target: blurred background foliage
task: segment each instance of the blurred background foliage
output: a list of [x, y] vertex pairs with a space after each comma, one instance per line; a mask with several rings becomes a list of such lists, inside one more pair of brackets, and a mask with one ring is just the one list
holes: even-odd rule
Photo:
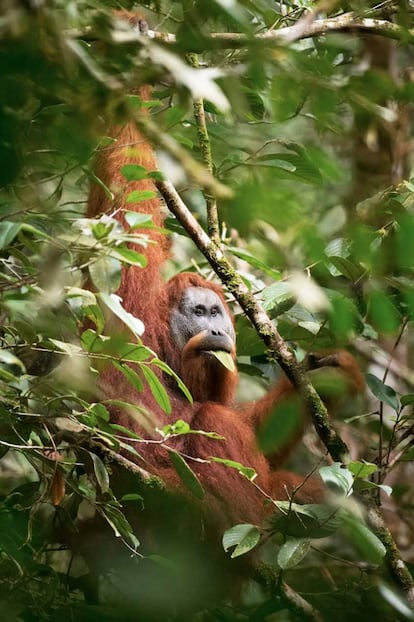
[[[191, 97], [204, 96], [216, 178], [234, 190], [234, 199], [218, 202], [223, 238], [235, 266], [277, 324], [279, 332], [300, 355], [326, 347], [351, 346], [370, 375], [370, 392], [363, 404], [348, 400], [338, 425], [354, 456], [378, 465], [374, 483], [393, 486], [393, 496], [383, 498], [383, 509], [405, 560], [413, 562], [412, 409], [414, 389], [413, 352], [414, 182], [412, 178], [413, 49], [410, 45], [411, 3], [327, 2], [321, 9], [320, 18], [352, 13], [360, 19], [375, 17], [401, 26], [399, 41], [351, 27], [312, 37], [302, 36], [288, 46], [256, 35], [298, 24], [314, 3], [306, 1], [195, 1], [121, 3], [124, 9], [140, 9], [154, 31], [175, 34], [175, 41], [133, 38], [114, 12], [118, 2], [2, 0], [0, 20], [0, 296], [0, 601], [7, 620], [127, 620], [121, 606], [89, 605], [83, 563], [58, 543], [62, 516], [71, 521], [93, 508], [132, 552], [139, 545], [125, 514], [125, 504], [140, 504], [140, 496], [131, 489], [122, 502], [113, 493], [103, 449], [133, 451], [122, 439], [129, 431], [114, 428], [94, 388], [100, 358], [128, 361], [124, 343], [104, 340], [105, 295], [117, 291], [122, 263], [142, 264], [141, 256], [128, 254], [128, 236], [110, 219], [88, 223], [83, 219], [96, 150], [110, 122], [125, 122], [143, 106], [150, 107], [160, 135], [168, 134], [197, 161], [201, 159]], [[380, 580], [381, 571], [366, 552], [366, 540], [349, 527], [347, 539], [336, 533], [325, 547], [330, 559], [317, 551], [283, 575], [326, 615], [343, 621], [349, 617], [388, 620], [412, 618], [403, 600]], [[236, 308], [242, 397], [260, 394], [277, 373], [267, 359], [265, 347]], [[203, 620], [292, 620], [297, 614], [285, 604], [253, 591], [246, 594], [243, 607], [206, 610]], [[168, 153], [159, 150], [160, 165], [177, 186], [190, 209], [205, 223], [204, 197]], [[167, 222], [176, 243], [168, 274], [187, 268], [213, 275], [172, 217]], [[166, 411], [170, 406], [152, 369], [163, 364], [141, 345], [128, 355], [141, 366], [142, 377], [129, 378], [136, 388], [148, 381]], [[306, 451], [294, 456], [293, 466], [312, 468], [325, 453], [310, 432], [305, 438]], [[217, 68], [200, 80], [190, 68], [188, 53], [197, 52], [200, 69]], [[140, 84], [154, 84], [151, 102], [143, 104], [136, 93]], [[242, 33], [245, 42], [212, 38], [211, 33]], [[267, 429], [264, 445], [272, 446], [274, 430], [286, 425], [281, 419]], [[96, 332], [78, 337], [86, 320]], [[84, 289], [87, 278], [93, 281], [97, 296]], [[128, 325], [139, 334], [139, 324]]]

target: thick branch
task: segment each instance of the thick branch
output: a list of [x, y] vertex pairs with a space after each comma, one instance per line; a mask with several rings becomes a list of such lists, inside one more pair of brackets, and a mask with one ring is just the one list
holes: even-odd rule
[[[278, 44], [289, 43], [293, 41], [338, 31], [360, 30], [384, 36], [388, 38], [404, 41], [408, 43], [414, 43], [414, 29], [407, 29], [391, 22], [384, 20], [373, 18], [367, 18], [361, 17], [352, 12], [350, 12], [335, 17], [316, 20], [308, 24], [304, 27], [297, 24], [277, 30], [270, 30], [254, 37], [260, 40], [273, 41]], [[213, 37], [222, 40], [227, 40], [227, 34], [233, 34], [236, 41], [238, 33], [218, 33]]]
[[346, 446], [330, 423], [326, 408], [308, 378], [304, 368], [297, 360], [293, 352], [289, 349], [260, 304], [250, 292], [240, 277], [223, 254], [220, 248], [212, 241], [192, 215], [171, 183], [167, 181], [159, 181], [157, 186], [169, 209], [173, 213], [211, 265], [213, 269], [235, 298], [256, 329], [258, 334], [264, 342], [268, 349], [271, 356], [275, 358], [287, 376], [298, 390], [302, 397], [307, 408], [311, 414], [315, 428], [322, 441], [335, 461], [346, 463], [349, 459], [348, 450]]
[[[387, 20], [366, 17], [362, 17], [353, 12], [349, 12], [338, 16], [306, 22], [299, 22], [293, 25], [256, 34], [252, 36], [241, 33], [231, 33], [227, 32], [211, 33], [207, 38], [220, 43], [220, 47], [239, 48], [253, 41], [263, 41], [279, 45], [290, 43], [297, 40], [326, 34], [330, 32], [359, 30], [412, 44], [414, 43], [414, 29], [401, 26]], [[150, 36], [168, 43], [176, 43], [176, 38], [174, 34], [149, 31]], [[123, 35], [122, 42], [129, 42], [137, 39], [137, 34], [127, 32]]]
[[368, 512], [368, 522], [372, 530], [384, 545], [386, 550], [385, 563], [391, 578], [395, 584], [401, 588], [411, 608], [414, 610], [414, 583], [413, 578], [401, 556], [401, 554], [395, 542], [391, 533], [387, 527], [379, 510], [371, 500]]
[[[265, 42], [276, 45], [283, 45], [297, 40], [326, 34], [330, 32], [347, 31], [362, 31], [411, 44], [414, 44], [414, 28], [406, 28], [387, 20], [360, 16], [352, 11], [338, 16], [321, 19], [314, 19], [314, 13], [311, 19], [307, 18], [294, 25], [250, 35], [239, 33], [223, 32], [206, 35], [207, 40], [213, 40], [221, 48], [240, 48], [251, 42]], [[126, 31], [117, 33], [116, 43], [130, 43], [135, 41], [142, 40], [142, 34]], [[97, 38], [90, 29], [74, 29], [66, 32], [70, 38], [81, 38], [87, 40], [92, 40]], [[174, 34], [149, 31], [148, 35], [165, 43], [176, 43], [176, 38]]]

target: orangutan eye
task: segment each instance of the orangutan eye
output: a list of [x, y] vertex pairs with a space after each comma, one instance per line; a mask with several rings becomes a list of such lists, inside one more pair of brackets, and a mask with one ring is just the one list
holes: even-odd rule
[[219, 313], [219, 309], [217, 307], [213, 307], [211, 310], [211, 316], [213, 316], [213, 317], [218, 315]]
[[206, 310], [204, 306], [202, 305], [197, 305], [194, 310], [194, 312], [196, 316], [200, 316], [205, 315]]

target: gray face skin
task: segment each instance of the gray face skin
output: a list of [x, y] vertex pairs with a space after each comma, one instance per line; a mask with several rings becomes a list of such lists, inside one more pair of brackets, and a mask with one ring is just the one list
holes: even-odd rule
[[218, 295], [209, 288], [199, 287], [188, 287], [184, 292], [178, 308], [172, 311], [170, 320], [173, 339], [180, 349], [183, 349], [188, 340], [200, 333], [205, 333], [199, 344], [200, 351], [217, 350], [222, 350], [230, 352], [234, 349], [235, 335], [231, 319]]

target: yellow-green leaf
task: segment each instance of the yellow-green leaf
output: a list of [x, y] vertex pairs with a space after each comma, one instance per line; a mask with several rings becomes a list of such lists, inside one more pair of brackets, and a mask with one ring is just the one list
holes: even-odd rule
[[212, 355], [227, 369], [233, 373], [237, 370], [233, 359], [230, 353], [220, 350], [215, 350], [213, 351], [207, 351]]

